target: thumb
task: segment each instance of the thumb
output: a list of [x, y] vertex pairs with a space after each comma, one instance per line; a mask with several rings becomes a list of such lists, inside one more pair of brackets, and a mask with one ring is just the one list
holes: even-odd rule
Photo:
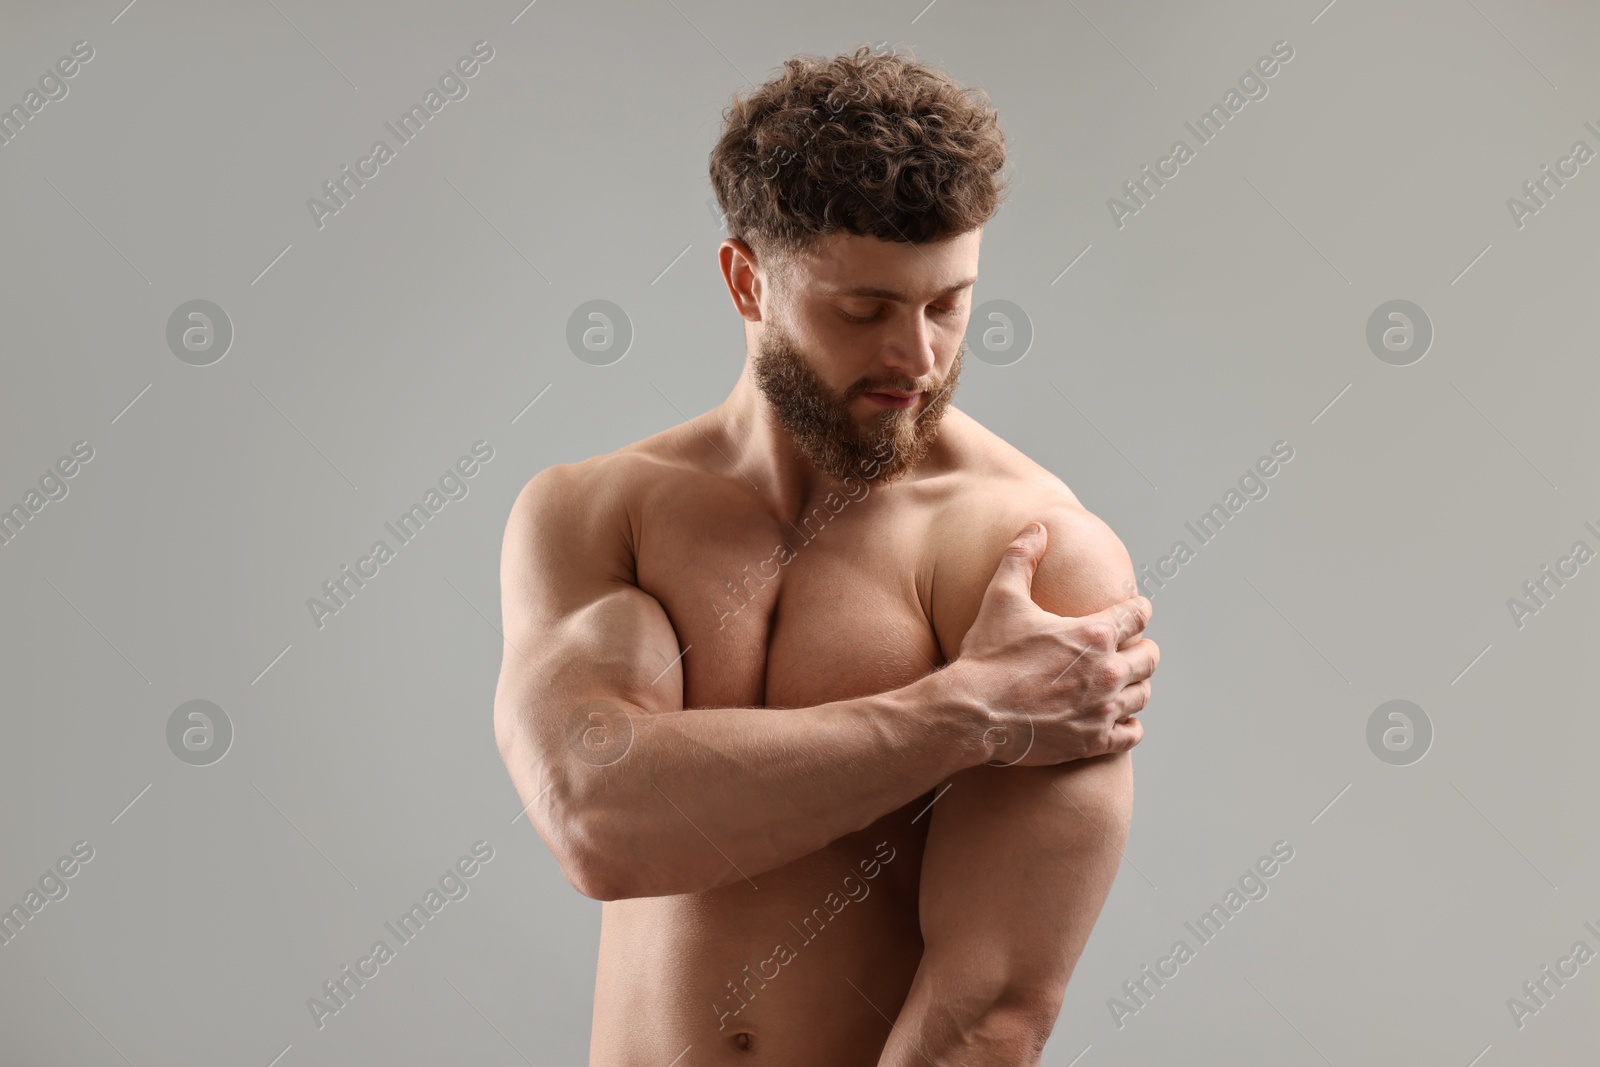
[[991, 589], [999, 588], [1031, 600], [1031, 583], [1039, 561], [1042, 557], [1048, 540], [1046, 530], [1042, 523], [1032, 522], [1023, 528], [1006, 548], [990, 584]]

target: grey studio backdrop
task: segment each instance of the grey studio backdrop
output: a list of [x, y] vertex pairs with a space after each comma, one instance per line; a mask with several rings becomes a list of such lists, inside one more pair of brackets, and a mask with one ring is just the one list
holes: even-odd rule
[[[772, 76], [785, 56], [897, 45], [990, 92], [1007, 133], [1015, 187], [986, 232], [960, 407], [1058, 475], [1123, 537], [1153, 601], [1162, 659], [1135, 759], [1137, 798], [1124, 865], [1069, 987], [1046, 1064], [1570, 1064], [1600, 1038], [1600, 863], [1594, 853], [1599, 486], [1594, 467], [1600, 19], [1592, 5], [1475, 0], [1310, 3], [746, 4], [708, 2], [400, 4], [111, 2], [3, 5], [0, 104], [26, 108], [0, 147], [4, 347], [0, 504], [25, 510], [0, 546], [3, 597], [0, 906], [24, 908], [0, 949], [0, 1060], [7, 1064], [580, 1064], [586, 1058], [600, 907], [572, 889], [526, 819], [496, 751], [489, 715], [500, 655], [498, 549], [511, 500], [540, 468], [612, 450], [704, 411], [725, 397], [742, 364], [742, 333], [719, 276], [706, 159], [730, 93]], [[395, 954], [333, 1013], [307, 1005], [382, 938]], [[337, 611], [323, 590], [382, 538], [394, 552]], [[387, 928], [442, 880], [453, 895], [403, 944]], [[389, 129], [463, 60], [422, 130], [404, 142]], [[1226, 123], [1203, 144], [1189, 127], [1237, 88]], [[323, 186], [361, 165], [371, 175], [336, 211]], [[420, 502], [432, 518], [404, 544], [385, 527]], [[1274, 846], [1293, 855], [1264, 879], [1243, 878]], [[1227, 919], [1208, 940], [1191, 930], [1217, 904]], [[381, 138], [393, 157], [362, 165]]]

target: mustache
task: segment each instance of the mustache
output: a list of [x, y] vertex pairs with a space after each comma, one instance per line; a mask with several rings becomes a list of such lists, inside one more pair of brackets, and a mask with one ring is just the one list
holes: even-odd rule
[[964, 342], [959, 345], [955, 364], [943, 379], [931, 379], [925, 382], [905, 378], [895, 379], [861, 380], [847, 391], [843, 399], [847, 403], [863, 393], [877, 391], [916, 392], [924, 395], [942, 393], [947, 390], [959, 369], [967, 348]]
[[857, 396], [867, 392], [885, 391], [927, 393], [938, 383], [924, 385], [914, 381], [901, 379], [897, 380], [859, 381], [849, 392], [846, 399], [853, 399]]
[[915, 394], [941, 394], [950, 387], [950, 381], [960, 366], [960, 360], [966, 353], [966, 345], [964, 341], [957, 351], [957, 362], [943, 378], [935, 378], [923, 381], [907, 378], [862, 379], [845, 391], [845, 403], [849, 403], [864, 392], [881, 392], [886, 389], [896, 392], [915, 392]]

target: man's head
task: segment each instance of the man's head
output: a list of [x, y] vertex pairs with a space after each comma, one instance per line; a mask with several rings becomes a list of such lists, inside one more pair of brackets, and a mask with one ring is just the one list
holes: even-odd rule
[[[1003, 190], [1004, 139], [982, 92], [964, 90], [942, 72], [895, 54], [877, 54], [865, 48], [829, 61], [790, 58], [783, 74], [735, 102], [725, 115], [726, 129], [711, 156], [711, 177], [730, 232], [720, 252], [725, 276], [751, 342], [751, 371], [776, 416], [817, 468], [838, 479], [892, 480], [926, 454], [958, 379], [982, 226], [997, 211]], [[917, 393], [905, 407], [873, 395], [876, 389]]]

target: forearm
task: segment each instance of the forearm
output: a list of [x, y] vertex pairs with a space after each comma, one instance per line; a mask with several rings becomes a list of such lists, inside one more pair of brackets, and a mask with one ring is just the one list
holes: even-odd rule
[[590, 752], [575, 743], [524, 744], [506, 759], [531, 814], [570, 876], [577, 871], [590, 884], [583, 891], [603, 899], [697, 892], [751, 878], [823, 847], [912, 801], [948, 777], [989, 758], [982, 711], [969, 700], [953, 664], [896, 690], [807, 708], [705, 708], [622, 715], [620, 704], [603, 705], [596, 727], [610, 733], [608, 747]]

